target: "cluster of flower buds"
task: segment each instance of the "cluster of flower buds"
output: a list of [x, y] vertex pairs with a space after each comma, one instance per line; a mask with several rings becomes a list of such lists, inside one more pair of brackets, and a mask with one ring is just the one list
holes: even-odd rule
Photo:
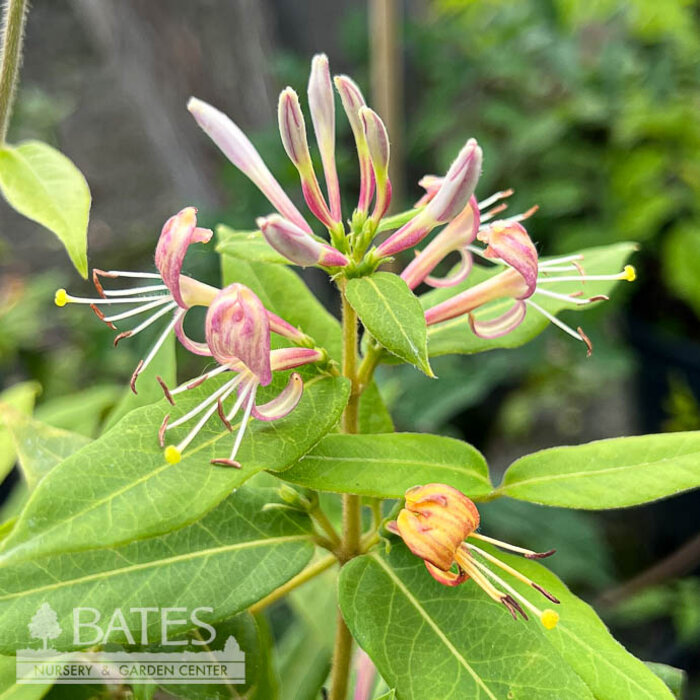
[[560, 604], [553, 595], [515, 569], [475, 544], [475, 539], [522, 555], [530, 559], [540, 559], [554, 554], [554, 550], [539, 553], [502, 542], [476, 532], [481, 520], [474, 503], [457, 489], [444, 484], [429, 484], [409, 489], [405, 494], [405, 505], [396, 519], [387, 524], [387, 530], [399, 535], [411, 551], [423, 560], [430, 574], [443, 585], [457, 586], [471, 578], [492, 600], [504, 605], [516, 620], [518, 613], [527, 621], [526, 609], [539, 618], [545, 628], [552, 629], [558, 624], [559, 616], [554, 610], [538, 608], [500, 576], [492, 571], [487, 563], [494, 565], [537, 591], [553, 603]]
[[[122, 338], [134, 336], [169, 314], [169, 320], [146, 357], [138, 363], [130, 382], [135, 394], [137, 377], [151, 362], [169, 335], [174, 332], [184, 347], [195, 354], [212, 357], [218, 364], [214, 369], [171, 390], [158, 378], [167, 399], [173, 405], [178, 394], [197, 387], [210, 378], [228, 372], [234, 375], [215, 389], [204, 401], [176, 420], [170, 422], [170, 415], [166, 415], [159, 432], [159, 438], [168, 463], [180, 462], [183, 452], [216, 411], [228, 430], [233, 430], [232, 421], [241, 410], [242, 417], [230, 456], [212, 461], [216, 464], [240, 467], [235, 458], [251, 416], [261, 421], [272, 421], [286, 416], [298, 403], [303, 393], [303, 382], [299, 373], [292, 373], [285, 389], [274, 399], [262, 405], [255, 404], [258, 387], [271, 384], [273, 373], [328, 360], [325, 351], [312, 347], [313, 341], [305, 334], [265, 308], [259, 298], [246, 286], [234, 283], [220, 290], [182, 274], [182, 267], [188, 247], [195, 242], [207, 243], [213, 234], [210, 230], [197, 227], [196, 209], [188, 207], [169, 219], [163, 227], [155, 252], [156, 273], [93, 270], [93, 281], [99, 295], [95, 298], [74, 297], [62, 289], [56, 291], [55, 302], [59, 307], [71, 303], [90, 305], [100, 319], [116, 330], [115, 323], [147, 314], [146, 319], [115, 337], [115, 345]], [[205, 342], [193, 341], [184, 331], [184, 321], [187, 310], [194, 306], [208, 307], [205, 322]], [[122, 289], [105, 289], [101, 280], [123, 278], [155, 282]], [[195, 425], [176, 445], [165, 446], [166, 435], [172, 430], [197, 418]], [[271, 332], [293, 343], [292, 347], [271, 350]], [[129, 306], [127, 311], [109, 315], [105, 311], [115, 304]], [[225, 402], [234, 395], [232, 406], [226, 409]]]

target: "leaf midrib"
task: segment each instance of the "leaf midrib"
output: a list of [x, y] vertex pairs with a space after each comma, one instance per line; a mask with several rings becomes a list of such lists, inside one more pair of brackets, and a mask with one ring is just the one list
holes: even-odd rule
[[216, 555], [253, 547], [259, 547], [297, 541], [310, 541], [309, 534], [300, 534], [253, 540], [205, 549], [138, 564], [134, 564], [121, 568], [114, 568], [85, 576], [62, 581], [32, 589], [25, 589], [19, 592], [0, 596], [0, 601], [4, 601], [46, 591], [55, 590], [67, 586], [71, 586], [139, 571], [185, 561], [196, 560], [197, 558]]

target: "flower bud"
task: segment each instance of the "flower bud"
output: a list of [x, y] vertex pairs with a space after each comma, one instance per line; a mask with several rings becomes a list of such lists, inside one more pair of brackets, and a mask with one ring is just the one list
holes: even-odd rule
[[311, 232], [309, 225], [268, 169], [254, 146], [236, 124], [227, 116], [207, 103], [195, 98], [189, 98], [188, 109], [199, 125], [236, 167], [248, 177], [261, 191], [280, 214], [293, 222], [304, 230]]
[[258, 297], [248, 288], [241, 284], [233, 283], [219, 292], [208, 310], [205, 323], [206, 340], [213, 356], [222, 365], [235, 365], [239, 360], [255, 375], [260, 384], [264, 386], [270, 383], [272, 376], [270, 356], [270, 327], [266, 309]]
[[379, 221], [386, 212], [390, 204], [392, 187], [388, 175], [388, 170], [390, 154], [390, 148], [389, 139], [386, 128], [382, 120], [374, 111], [367, 107], [361, 107], [359, 113], [374, 173], [376, 188], [376, 197], [375, 208], [372, 216], [375, 221]]
[[338, 222], [333, 219], [324, 198], [315, 174], [308, 145], [304, 118], [299, 103], [297, 93], [289, 86], [280, 95], [278, 107], [278, 117], [280, 134], [286, 152], [298, 171], [300, 176], [304, 197], [312, 213], [328, 228], [333, 228]]
[[279, 253], [295, 264], [303, 266], [320, 265], [330, 267], [345, 267], [348, 263], [348, 259], [336, 249], [324, 243], [318, 241], [288, 221], [277, 215], [273, 215], [266, 218], [258, 218], [256, 222], [268, 243]]
[[324, 54], [318, 54], [313, 57], [310, 77], [308, 87], [308, 97], [312, 121], [323, 165], [331, 213], [334, 220], [338, 221], [342, 220], [340, 190], [335, 160], [335, 102], [329, 67], [328, 57]]
[[414, 554], [444, 571], [450, 570], [458, 547], [479, 526], [479, 514], [473, 502], [455, 488], [442, 484], [428, 484], [409, 489], [405, 494], [406, 502], [397, 519], [397, 527], [401, 537]]

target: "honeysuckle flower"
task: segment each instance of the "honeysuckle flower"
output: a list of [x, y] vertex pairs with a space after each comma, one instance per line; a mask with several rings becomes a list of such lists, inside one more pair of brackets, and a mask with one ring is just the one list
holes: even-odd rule
[[379, 116], [371, 109], [363, 106], [359, 109], [359, 113], [373, 171], [376, 191], [375, 206], [371, 218], [378, 223], [389, 208], [391, 200], [392, 188], [388, 173], [390, 150], [389, 139], [385, 125]]
[[307, 234], [293, 223], [278, 215], [257, 218], [256, 222], [267, 242], [278, 252], [292, 262], [301, 266], [307, 266], [318, 265], [326, 267], [346, 267], [349, 261], [346, 256], [336, 249]]
[[[171, 423], [169, 414], [165, 416], [159, 432], [161, 446], [165, 446], [165, 438], [169, 431], [198, 418], [193, 428], [176, 444], [165, 447], [165, 458], [170, 463], [179, 463], [183, 453], [215, 412], [230, 431], [235, 417], [242, 410], [241, 422], [229, 458], [212, 460], [213, 464], [241, 468], [235, 459], [251, 416], [261, 421], [272, 421], [285, 417], [296, 407], [303, 393], [303, 382], [299, 373], [292, 373], [287, 385], [277, 397], [262, 405], [255, 404], [258, 388], [270, 384], [274, 372], [293, 369], [309, 363], [323, 362], [326, 358], [325, 352], [319, 349], [298, 347], [270, 350], [270, 333], [273, 331], [289, 337], [286, 327], [292, 328], [280, 319], [273, 325], [270, 314], [256, 295], [243, 284], [234, 283], [219, 291], [209, 306], [205, 322], [206, 343], [197, 343], [184, 337], [186, 347], [199, 354], [212, 356], [219, 366], [171, 390], [161, 382], [166, 398], [174, 405], [176, 395], [199, 386], [208, 379], [229, 371], [235, 376], [226, 381], [195, 407]], [[229, 409], [224, 409], [224, 402], [236, 393], [237, 397]]]
[[482, 160], [482, 151], [474, 139], [470, 139], [462, 149], [444, 177], [437, 191], [424, 208], [416, 216], [386, 239], [383, 243], [378, 246], [375, 253], [378, 258], [387, 257], [417, 245], [436, 227], [452, 220], [462, 212], [473, 194], [481, 172]]
[[[425, 316], [428, 326], [461, 316], [466, 316], [473, 332], [482, 338], [498, 338], [514, 330], [524, 319], [529, 306], [568, 334], [586, 345], [588, 355], [592, 353], [592, 344], [581, 328], [573, 329], [538, 304], [533, 298], [542, 297], [553, 298], [574, 305], [584, 305], [608, 299], [604, 294], [581, 298], [580, 293], [563, 294], [547, 290], [547, 284], [570, 281], [619, 280], [633, 281], [636, 276], [634, 268], [627, 264], [620, 273], [608, 275], [587, 275], [582, 266], [583, 255], [572, 255], [541, 262], [526, 229], [515, 219], [522, 219], [527, 214], [507, 220], [494, 222], [480, 229], [476, 237], [486, 245], [485, 249], [469, 244], [467, 250], [480, 256], [503, 264], [505, 269], [492, 277], [426, 310]], [[492, 319], [484, 320], [475, 316], [475, 311], [498, 299], [512, 299], [509, 309]], [[571, 271], [574, 275], [560, 275], [556, 273]]]
[[[218, 290], [181, 273], [184, 259], [189, 246], [194, 243], [206, 243], [212, 238], [212, 230], [197, 227], [196, 208], [187, 207], [167, 220], [162, 229], [155, 251], [155, 263], [158, 273], [94, 269], [92, 279], [98, 293], [99, 298], [83, 298], [68, 294], [65, 289], [56, 290], [55, 304], [62, 307], [69, 303], [88, 304], [101, 319], [116, 331], [115, 323], [151, 312], [144, 320], [134, 327], [118, 334], [115, 339], [115, 345], [122, 339], [136, 335], [169, 314], [173, 315], [145, 358], [139, 361], [130, 381], [131, 388], [136, 393], [135, 383], [139, 374], [148, 366], [170, 333], [180, 327], [188, 309], [194, 306], [207, 306], [214, 298]], [[149, 280], [157, 283], [121, 289], [104, 289], [99, 278]], [[127, 311], [106, 315], [106, 309], [113, 305], [123, 305], [132, 306]]]
[[480, 522], [479, 513], [474, 503], [457, 489], [444, 484], [433, 483], [412, 488], [405, 492], [405, 505], [396, 520], [386, 524], [389, 530], [399, 535], [412, 552], [423, 560], [430, 574], [443, 585], [457, 586], [471, 578], [493, 600], [504, 605], [516, 620], [518, 613], [527, 621], [526, 609], [539, 618], [545, 628], [552, 629], [558, 624], [559, 616], [554, 610], [538, 608], [488, 567], [490, 563], [531, 587], [555, 604], [560, 603], [553, 595], [515, 569], [475, 544], [473, 540], [482, 541], [522, 555], [530, 559], [540, 559], [554, 554], [554, 549], [541, 554], [488, 537], [477, 532]]

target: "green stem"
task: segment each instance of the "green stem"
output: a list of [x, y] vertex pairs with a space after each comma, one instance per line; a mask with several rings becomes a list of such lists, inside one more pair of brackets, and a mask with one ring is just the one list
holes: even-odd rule
[[337, 549], [340, 544], [340, 538], [332, 524], [321, 508], [317, 506], [308, 512], [310, 516], [326, 534], [330, 542], [334, 549]]
[[337, 560], [335, 555], [328, 555], [307, 568], [291, 579], [288, 582], [254, 604], [248, 609], [250, 613], [255, 614], [283, 597], [291, 591], [317, 576], [335, 564]]
[[4, 13], [2, 32], [2, 56], [0, 60], [0, 147], [4, 146], [12, 110], [22, 53], [22, 47], [26, 17], [27, 0], [7, 0]]

